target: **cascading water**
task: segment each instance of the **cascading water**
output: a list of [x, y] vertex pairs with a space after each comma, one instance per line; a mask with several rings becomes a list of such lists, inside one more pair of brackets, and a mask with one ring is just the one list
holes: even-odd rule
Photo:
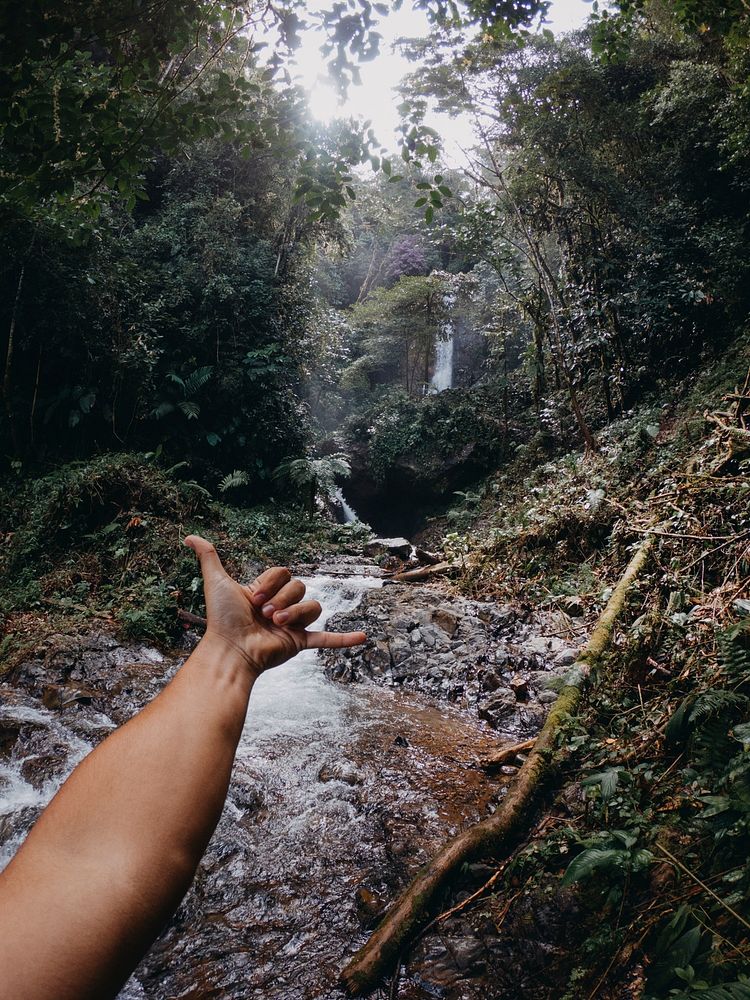
[[455, 327], [450, 315], [456, 300], [456, 296], [450, 292], [443, 297], [443, 303], [449, 317], [442, 325], [436, 344], [436, 354], [434, 371], [430, 383], [431, 391], [437, 393], [451, 388], [453, 384], [453, 368]]
[[344, 496], [343, 491], [340, 487], [336, 487], [333, 494], [333, 497], [340, 508], [345, 524], [349, 524], [357, 522], [359, 518], [356, 512], [349, 504]]

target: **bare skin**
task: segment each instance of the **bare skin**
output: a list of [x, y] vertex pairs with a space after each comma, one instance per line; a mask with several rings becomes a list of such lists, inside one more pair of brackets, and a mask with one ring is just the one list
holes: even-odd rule
[[364, 633], [307, 632], [322, 610], [317, 601], [304, 601], [305, 586], [280, 566], [267, 570], [250, 586], [242, 586], [227, 575], [212, 544], [196, 535], [184, 540], [198, 555], [204, 580], [208, 622], [206, 634], [174, 679], [147, 707], [103, 742], [76, 768], [38, 820], [19, 852], [0, 877], [0, 1000], [104, 1000], [115, 997], [185, 894], [221, 813], [252, 687], [260, 672], [284, 662], [303, 649], [347, 647], [366, 641]]

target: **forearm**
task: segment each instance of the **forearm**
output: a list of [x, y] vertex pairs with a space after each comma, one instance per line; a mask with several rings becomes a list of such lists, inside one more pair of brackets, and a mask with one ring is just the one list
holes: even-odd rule
[[[38, 822], [0, 882], [0, 999], [112, 997], [184, 894], [221, 813], [253, 679], [245, 661], [219, 640], [206, 638], [163, 692], [143, 711], [105, 741], [78, 766]], [[37, 928], [33, 945], [16, 937], [31, 921]], [[40, 946], [56, 960], [44, 962]]]

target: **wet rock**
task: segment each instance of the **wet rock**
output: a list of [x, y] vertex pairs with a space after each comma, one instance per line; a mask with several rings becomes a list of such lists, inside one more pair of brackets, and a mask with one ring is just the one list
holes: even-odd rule
[[386, 906], [383, 899], [365, 887], [361, 886], [355, 891], [355, 902], [358, 919], [363, 929], [371, 929], [378, 923], [385, 910]]
[[455, 635], [460, 621], [456, 615], [444, 608], [438, 608], [432, 612], [432, 621], [447, 634], [451, 638]]
[[7, 754], [11, 751], [19, 735], [20, 729], [20, 725], [11, 723], [0, 722], [0, 753]]
[[537, 735], [541, 729], [547, 714], [545, 706], [537, 702], [520, 705], [516, 722], [518, 734], [524, 737], [529, 737]]
[[562, 667], [572, 665], [578, 657], [578, 650], [572, 647], [570, 648], [564, 649], [557, 653], [552, 662], [554, 667]]
[[396, 634], [390, 641], [388, 645], [391, 665], [395, 667], [409, 658], [412, 654], [411, 644], [406, 637]]
[[510, 691], [505, 690], [495, 695], [488, 701], [480, 707], [478, 712], [479, 716], [495, 728], [500, 728], [502, 724], [515, 717], [517, 706], [516, 696]]
[[529, 693], [529, 688], [528, 681], [519, 674], [514, 674], [510, 681], [509, 685], [517, 700], [524, 702], [528, 699]]
[[538, 693], [538, 700], [540, 704], [547, 705], [553, 704], [557, 700], [558, 694], [553, 690], [547, 689]]
[[380, 640], [376, 641], [368, 659], [368, 662], [371, 672], [375, 674], [382, 674], [391, 667], [391, 653], [387, 642]]
[[488, 670], [483, 675], [481, 683], [483, 691], [492, 692], [497, 690], [502, 686], [503, 682], [501, 675], [494, 670]]
[[318, 780], [322, 782], [339, 781], [352, 786], [360, 785], [363, 780], [354, 768], [344, 763], [337, 762], [333, 764], [327, 764], [322, 766], [318, 774]]
[[521, 739], [538, 731], [538, 719], [545, 711], [537, 696], [555, 670], [566, 671], [566, 667], [553, 668], [552, 659], [571, 646], [556, 637], [544, 637], [534, 632], [534, 622], [521, 620], [513, 609], [445, 594], [435, 588], [398, 584], [369, 591], [356, 611], [336, 616], [329, 623], [330, 629], [347, 630], [363, 629], [371, 639], [365, 646], [346, 651], [325, 651], [322, 655], [328, 677], [345, 681], [371, 680], [457, 703], [480, 714], [485, 721]]
[[397, 538], [376, 538], [366, 543], [363, 549], [365, 555], [372, 557], [384, 555], [392, 555], [402, 559], [408, 559], [411, 553], [412, 547], [411, 543], [403, 537]]

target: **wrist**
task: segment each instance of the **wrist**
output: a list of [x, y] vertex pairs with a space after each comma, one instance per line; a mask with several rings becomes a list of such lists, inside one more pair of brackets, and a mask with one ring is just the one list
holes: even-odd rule
[[220, 632], [208, 628], [201, 640], [196, 650], [207, 656], [224, 673], [228, 673], [236, 677], [238, 681], [242, 682], [249, 679], [251, 686], [262, 671], [262, 667], [239, 643]]

